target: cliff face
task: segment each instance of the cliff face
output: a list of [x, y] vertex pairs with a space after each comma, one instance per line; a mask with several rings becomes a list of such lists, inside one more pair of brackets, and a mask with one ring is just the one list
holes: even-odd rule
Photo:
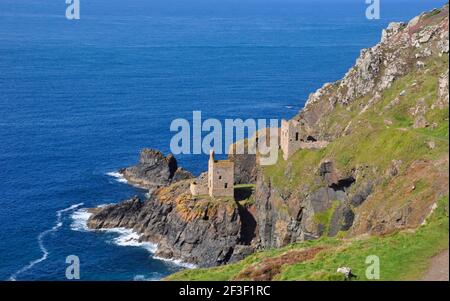
[[243, 184], [256, 183], [257, 177], [257, 170], [256, 155], [246, 154], [229, 154], [228, 159], [234, 162], [235, 174], [235, 184]]
[[270, 178], [262, 174], [258, 179], [256, 190], [256, 218], [258, 226], [260, 242], [260, 247], [264, 249], [281, 247], [293, 242], [314, 239], [324, 235], [329, 236], [334, 236], [343, 231], [349, 230], [353, 223], [355, 216], [354, 208], [358, 207], [372, 192], [374, 184], [370, 179], [359, 184], [357, 188], [353, 187], [360, 171], [355, 170], [351, 175], [340, 175], [331, 161], [325, 161], [320, 164], [312, 177], [312, 186], [307, 186], [296, 188], [287, 188], [277, 187]]
[[260, 168], [256, 191], [256, 217], [260, 238], [259, 247], [280, 247], [293, 242], [312, 239], [322, 236], [349, 236], [367, 233], [380, 234], [403, 228], [415, 228], [423, 222], [439, 198], [448, 194], [448, 53], [449, 49], [448, 10], [447, 4], [442, 9], [423, 14], [411, 20], [408, 24], [392, 23], [383, 31], [381, 42], [372, 48], [363, 50], [354, 67], [349, 70], [343, 79], [335, 83], [325, 85], [310, 96], [304, 109], [294, 118], [299, 121], [304, 132], [316, 138], [332, 141], [326, 148], [318, 151], [300, 150], [285, 162], [281, 157], [277, 165]]

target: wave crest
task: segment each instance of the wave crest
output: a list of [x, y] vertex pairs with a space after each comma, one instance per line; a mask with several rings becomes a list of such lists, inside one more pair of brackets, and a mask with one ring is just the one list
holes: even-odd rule
[[105, 174], [116, 179], [117, 182], [124, 183], [128, 183], [128, 181], [124, 178], [122, 174], [116, 171], [112, 171], [114, 172], [108, 172]]

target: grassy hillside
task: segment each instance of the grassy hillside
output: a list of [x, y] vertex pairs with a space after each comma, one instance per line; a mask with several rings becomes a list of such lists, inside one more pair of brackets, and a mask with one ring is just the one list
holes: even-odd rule
[[[328, 129], [338, 127], [348, 127], [346, 134], [330, 143], [325, 149], [317, 150], [300, 150], [287, 161], [279, 159], [277, 164], [264, 168], [265, 176], [271, 179], [273, 184], [280, 188], [293, 189], [312, 184], [313, 177], [318, 165], [324, 158], [336, 162], [339, 169], [344, 170], [360, 165], [368, 165], [376, 167], [381, 171], [387, 170], [392, 160], [402, 160], [404, 168], [416, 159], [436, 159], [444, 154], [448, 154], [449, 146], [448, 115], [448, 107], [444, 109], [436, 108], [427, 110], [425, 117], [431, 126], [424, 128], [413, 128], [414, 118], [409, 110], [420, 102], [424, 102], [427, 107], [431, 107], [437, 97], [438, 85], [438, 77], [448, 69], [448, 55], [440, 57], [435, 57], [426, 62], [428, 71], [418, 69], [414, 72], [396, 81], [391, 88], [385, 90], [377, 102], [363, 111], [368, 101], [364, 98], [359, 99], [347, 106], [339, 105], [323, 121]], [[290, 165], [291, 172], [286, 182], [286, 168]], [[435, 146], [432, 150], [427, 146], [431, 140]]]

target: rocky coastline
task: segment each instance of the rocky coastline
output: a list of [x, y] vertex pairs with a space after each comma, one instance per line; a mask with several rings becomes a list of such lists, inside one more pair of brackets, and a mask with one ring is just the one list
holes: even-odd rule
[[[237, 196], [237, 200], [219, 198], [215, 199], [205, 196], [192, 197], [189, 187], [191, 182], [196, 181], [201, 182], [204, 174], [195, 179], [191, 173], [179, 167], [173, 155], [164, 156], [159, 150], [145, 149], [141, 151], [139, 163], [134, 166], [122, 169], [120, 172], [131, 185], [150, 191], [148, 199], [143, 200], [136, 196], [113, 205], [88, 209], [92, 214], [86, 223], [90, 229], [123, 228], [131, 229], [140, 235], [140, 240], [155, 243], [158, 247], [154, 256], [171, 259], [175, 259], [201, 266], [214, 266], [237, 261], [252, 253], [255, 249], [250, 244], [254, 234], [255, 225], [248, 207], [238, 203], [243, 198], [249, 198], [248, 192]], [[248, 162], [239, 164], [248, 169], [237, 173], [237, 181], [250, 181], [254, 166], [244, 156], [232, 159], [241, 162]], [[237, 168], [242, 171], [242, 166]]]

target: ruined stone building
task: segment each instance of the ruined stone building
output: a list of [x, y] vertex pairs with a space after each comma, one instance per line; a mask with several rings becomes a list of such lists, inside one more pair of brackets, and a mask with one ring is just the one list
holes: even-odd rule
[[203, 174], [199, 177], [201, 181], [197, 182], [193, 182], [190, 187], [191, 194], [195, 196], [200, 195], [204, 195], [209, 194], [210, 197], [234, 197], [234, 162], [230, 160], [215, 160], [213, 151], [211, 151], [209, 160], [208, 165], [208, 171], [207, 175]]
[[[245, 154], [241, 155], [234, 154], [236, 145], [232, 145], [233, 149], [230, 148], [230, 155], [228, 160], [215, 160], [213, 151], [210, 152], [210, 156], [208, 164], [208, 172], [200, 175], [190, 186], [190, 191], [193, 196], [208, 195], [211, 197], [234, 197], [234, 182], [243, 183], [252, 182], [256, 175], [256, 170], [253, 166], [258, 164], [257, 156]], [[283, 153], [284, 160], [287, 160], [300, 149], [320, 149], [327, 146], [329, 142], [322, 140], [317, 140], [313, 137], [307, 134], [298, 120], [293, 119], [288, 121], [283, 119], [278, 134], [278, 142]], [[270, 143], [270, 133], [268, 129], [262, 129], [257, 134], [254, 143]], [[242, 175], [241, 170], [250, 170], [249, 174]], [[249, 146], [243, 141], [243, 148], [247, 151]], [[238, 176], [235, 175], [235, 167], [238, 171]]]
[[281, 150], [283, 151], [283, 156], [284, 160], [288, 160], [294, 153], [301, 149], [318, 149], [326, 147], [329, 143], [326, 141], [318, 141], [313, 137], [302, 132], [300, 122], [296, 120], [287, 120], [289, 121], [283, 119], [281, 124], [280, 143]]
[[190, 191], [193, 196], [206, 195], [210, 194], [209, 193], [208, 184], [208, 173], [204, 172], [193, 182], [190, 185]]
[[208, 181], [209, 195], [212, 197], [234, 197], [234, 162], [227, 160], [215, 160], [213, 151], [211, 151], [208, 166]]

